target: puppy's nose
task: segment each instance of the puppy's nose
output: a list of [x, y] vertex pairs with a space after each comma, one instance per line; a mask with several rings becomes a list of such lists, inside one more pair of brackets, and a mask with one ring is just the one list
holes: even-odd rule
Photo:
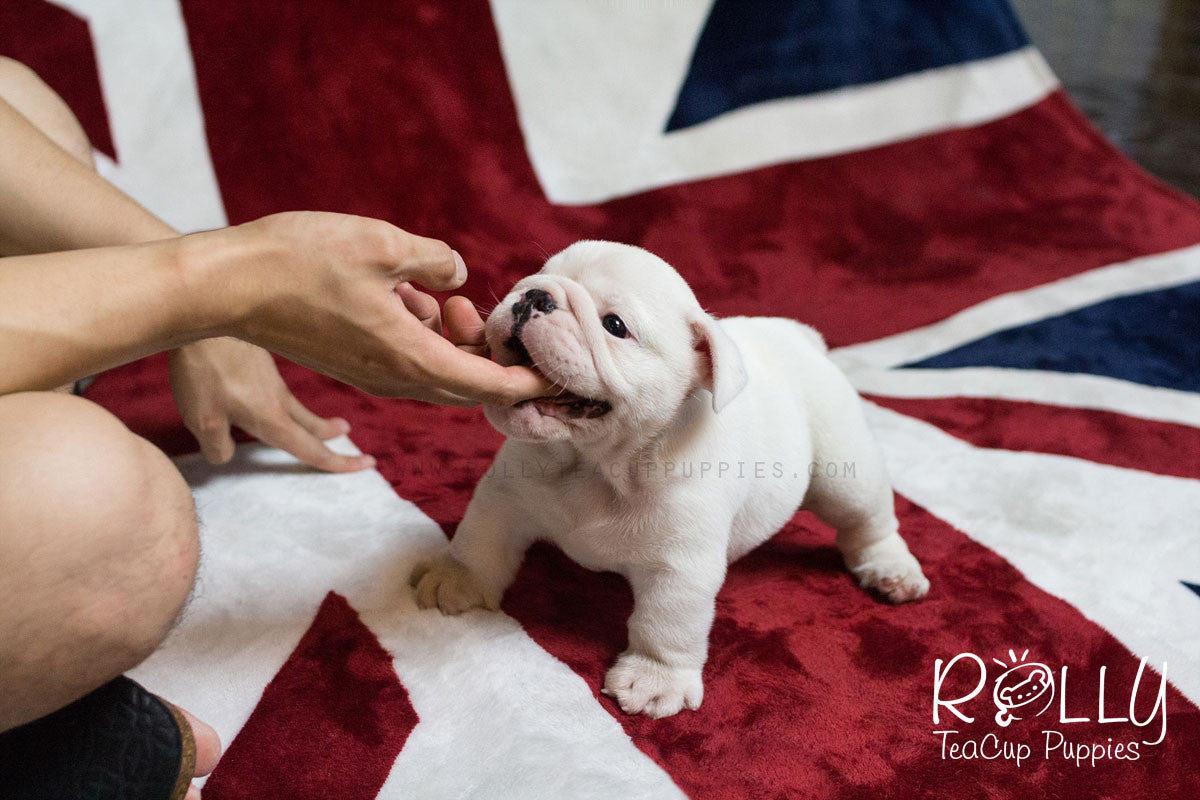
[[534, 310], [547, 314], [556, 309], [556, 304], [552, 297], [547, 291], [539, 289], [531, 289], [526, 291], [521, 299], [513, 305], [512, 310], [515, 321], [519, 324], [527, 320]]
[[534, 310], [544, 313], [550, 313], [556, 309], [556, 304], [551, 295], [546, 291], [539, 289], [530, 289], [524, 293], [524, 300], [529, 302]]

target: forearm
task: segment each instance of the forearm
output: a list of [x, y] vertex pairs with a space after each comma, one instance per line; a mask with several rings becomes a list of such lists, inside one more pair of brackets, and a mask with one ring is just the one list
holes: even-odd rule
[[226, 303], [219, 295], [223, 281], [214, 274], [213, 265], [231, 256], [229, 249], [219, 243], [196, 247], [185, 237], [144, 244], [6, 258], [0, 271], [0, 395], [23, 390], [45, 390], [129, 361], [205, 337], [223, 333], [228, 316], [221, 310]]
[[0, 255], [20, 255], [119, 245], [158, 240], [176, 235], [171, 228], [88, 167], [60, 148], [7, 103], [0, 98], [0, 204]]
[[372, 393], [457, 404], [486, 401], [504, 405], [551, 393], [555, 386], [527, 367], [506, 367], [460, 349], [408, 310], [397, 288], [410, 281], [435, 290], [456, 289], [465, 278], [465, 267], [445, 243], [412, 235], [379, 220], [317, 212], [290, 212], [229, 228], [138, 245], [6, 258], [0, 267], [0, 393], [52, 387], [139, 357], [207, 337], [232, 336]]

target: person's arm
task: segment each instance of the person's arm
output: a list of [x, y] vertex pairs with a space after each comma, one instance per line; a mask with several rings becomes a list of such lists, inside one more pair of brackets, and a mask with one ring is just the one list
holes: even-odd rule
[[[0, 255], [26, 255], [155, 241], [178, 236], [175, 230], [95, 173], [91, 165], [64, 150], [0, 97], [0, 161]], [[342, 419], [324, 419], [307, 410], [289, 391], [269, 353], [228, 337], [203, 339], [170, 352], [170, 387], [184, 424], [193, 433], [206, 460], [221, 464], [233, 456], [232, 428], [235, 424], [270, 445], [281, 447], [312, 466], [332, 471], [351, 471], [371, 466], [371, 458], [336, 454], [322, 440], [348, 432], [350, 426]]]
[[432, 330], [407, 308], [397, 289], [409, 280], [435, 290], [458, 288], [466, 274], [446, 244], [412, 235], [381, 221], [336, 214], [296, 212], [276, 215], [245, 225], [146, 244], [8, 258], [0, 271], [0, 394], [52, 387], [90, 373], [209, 336], [233, 335], [372, 393], [454, 404], [510, 403], [552, 392], [552, 385], [533, 370], [503, 366], [459, 348]]
[[194, 317], [183, 298], [186, 291], [184, 272], [180, 267], [180, 243], [174, 239], [158, 243], [5, 258], [0, 267], [0, 395], [23, 390], [46, 390], [158, 351], [175, 347], [204, 335], [204, 325]]
[[43, 253], [84, 248], [125, 245], [177, 236], [173, 229], [57, 145], [0, 97], [0, 255]]
[[[0, 184], [0, 255], [26, 255], [155, 241], [178, 236], [175, 230], [95, 173], [92, 168], [61, 148], [0, 97]], [[237, 425], [267, 443], [287, 450], [309, 464], [329, 471], [350, 471], [370, 466], [370, 458], [336, 454], [321, 441], [347, 432], [350, 426], [341, 419], [324, 419], [308, 411], [289, 391], [268, 352], [230, 338], [209, 338], [171, 351], [169, 361], [172, 393], [184, 423], [195, 436], [206, 459], [216, 464], [230, 460], [234, 452], [231, 427]]]
[[[32, 254], [159, 241], [177, 236], [173, 229], [63, 150], [0, 98], [0, 211], [0, 255]], [[185, 425], [195, 435], [206, 458], [216, 464], [232, 458], [234, 446], [230, 428], [236, 425], [267, 443], [287, 450], [307, 463], [330, 471], [348, 471], [370, 465], [370, 458], [337, 455], [321, 441], [349, 431], [344, 419], [323, 419], [305, 408], [286, 387], [269, 353], [256, 346], [225, 336], [197, 340], [170, 353], [170, 385]], [[481, 324], [473, 309], [464, 309], [460, 298], [457, 314], [447, 314], [447, 331], [455, 343], [469, 345], [481, 342]], [[435, 301], [410, 289], [404, 297], [416, 314]], [[422, 317], [436, 333], [441, 333], [439, 313]], [[57, 257], [34, 262], [36, 269], [56, 269]], [[172, 261], [165, 249], [146, 257], [165, 264]], [[111, 363], [122, 363], [135, 356], [118, 355], [119, 347], [110, 350]], [[19, 265], [14, 258], [0, 261], [0, 272]], [[148, 353], [170, 347], [141, 342]], [[73, 378], [88, 375], [73, 370]], [[465, 333], [457, 323], [464, 320]]]

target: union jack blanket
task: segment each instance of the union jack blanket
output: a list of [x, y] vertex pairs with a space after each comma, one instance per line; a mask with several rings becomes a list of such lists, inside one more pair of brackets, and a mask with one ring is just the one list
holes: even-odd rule
[[288, 364], [288, 383], [318, 413], [347, 417], [354, 432], [337, 446], [378, 456], [376, 471], [344, 476], [316, 475], [282, 453], [247, 442], [227, 467], [207, 468], [173, 411], [161, 357], [104, 375], [89, 394], [172, 455], [194, 487], [205, 551], [196, 593], [176, 632], [134, 676], [217, 727], [228, 751], [203, 790], [206, 798], [503, 798], [1200, 797], [1200, 205], [1141, 172], [1088, 124], [1063, 92], [1004, 0], [776, 0], [368, 2], [364, 0], [6, 0], [0, 7], [0, 51], [31, 64], [68, 100], [91, 136], [103, 174], [182, 230], [204, 229], [302, 207], [370, 215], [454, 244], [473, 270], [466, 292], [485, 307], [554, 251], [584, 237], [638, 243], [675, 264], [713, 313], [792, 316], [817, 327], [860, 392], [894, 480], [902, 530], [934, 586], [926, 601], [893, 609], [855, 588], [823, 526], [801, 513], [772, 541], [733, 566], [718, 601], [702, 709], [659, 721], [623, 715], [599, 690], [606, 667], [623, 648], [631, 595], [619, 576], [586, 572], [544, 544], [531, 551], [499, 614], [477, 611], [455, 619], [416, 610], [406, 579], [413, 564], [445, 543], [501, 440], [477, 411], [375, 399]]

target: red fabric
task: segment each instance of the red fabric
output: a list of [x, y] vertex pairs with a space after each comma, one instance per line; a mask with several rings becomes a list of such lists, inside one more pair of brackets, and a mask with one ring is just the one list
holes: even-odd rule
[[[996, 710], [984, 695], [965, 707], [977, 716], [974, 725], [931, 717], [933, 662], [970, 650], [988, 661], [1011, 647], [1031, 647], [1031, 660], [1070, 665], [1068, 712], [1095, 720], [1099, 667], [1107, 665], [1108, 711], [1128, 706], [1128, 689], [1139, 660], [1072, 607], [1033, 586], [1001, 558], [903, 498], [896, 506], [905, 536], [933, 586], [921, 603], [892, 607], [858, 590], [834, 547], [832, 530], [801, 513], [775, 539], [733, 565], [718, 598], [701, 710], [661, 720], [627, 716], [599, 692], [605, 671], [625, 646], [625, 621], [633, 603], [627, 585], [619, 576], [587, 572], [547, 545], [535, 547], [503, 605], [542, 646], [579, 672], [640, 747], [666, 769], [693, 800], [736, 798], [818, 798], [1016, 797], [1058, 798], [1199, 796], [1200, 712], [1174, 689], [1168, 697], [1169, 732], [1162, 746], [1143, 748], [1139, 763], [1092, 767], [1041, 759], [1042, 729], [1060, 729], [1073, 741], [1096, 743], [1129, 738], [1095, 722], [1059, 726], [1056, 715], [1015, 723], [1003, 735], [1031, 745], [1037, 757], [1018, 769], [1007, 761], [942, 761], [934, 730], [957, 730], [977, 737], [999, 730], [988, 716]], [[1139, 714], [1147, 716], [1159, 677], [1146, 675]], [[946, 698], [967, 692], [970, 686], [954, 692], [947, 684]]]
[[870, 396], [872, 402], [906, 415], [919, 418], [980, 447], [1061, 454], [1122, 467], [1193, 479], [1200, 478], [1200, 430], [1187, 426], [1138, 418], [1116, 413], [1093, 410], [1082, 413], [1072, 408], [989, 398], [893, 398]]
[[114, 158], [116, 154], [110, 132], [88, 23], [64, 8], [39, 0], [5, 0], [0, 5], [0, 54], [24, 63], [62, 97], [79, 120], [93, 147]]
[[249, 4], [184, 1], [216, 173], [231, 222], [301, 207], [371, 215], [453, 243], [474, 273], [466, 293], [486, 307], [551, 253], [582, 237], [611, 239], [643, 245], [679, 268], [704, 304], [720, 314], [791, 315], [816, 326], [833, 346], [862, 341], [932, 322], [1002, 291], [1025, 288], [1086, 269], [1200, 242], [1200, 207], [1135, 169], [1095, 132], [1062, 94], [998, 122], [844, 156], [778, 166], [658, 190], [592, 207], [553, 207], [546, 202], [527, 158], [486, 2], [456, 2], [452, 11], [434, 4], [294, 3], [277, 0]]
[[313, 622], [275, 678], [268, 685], [252, 715], [229, 746], [203, 789], [205, 800], [262, 800], [267, 797], [293, 800], [370, 800], [377, 795], [403, 745], [419, 720], [393, 668], [391, 657], [344, 598], [331, 591], [322, 603]]

